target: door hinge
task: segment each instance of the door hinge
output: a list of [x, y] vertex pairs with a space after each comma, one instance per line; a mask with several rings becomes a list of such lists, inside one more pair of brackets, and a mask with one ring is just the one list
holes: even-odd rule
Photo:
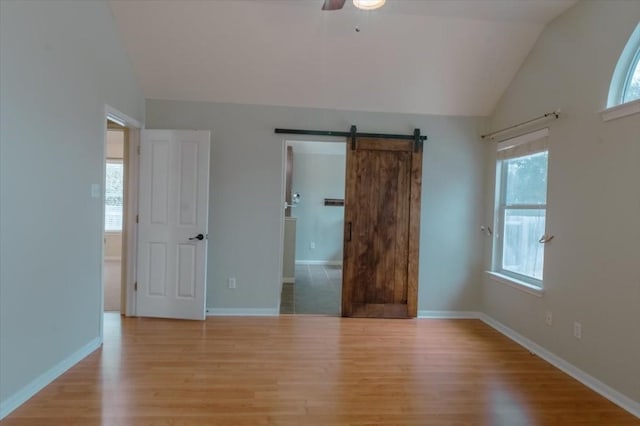
[[139, 223], [139, 216], [137, 213], [136, 218], [136, 223]]
[[138, 289], [138, 284], [136, 281], [134, 284], [134, 291], [137, 291]]

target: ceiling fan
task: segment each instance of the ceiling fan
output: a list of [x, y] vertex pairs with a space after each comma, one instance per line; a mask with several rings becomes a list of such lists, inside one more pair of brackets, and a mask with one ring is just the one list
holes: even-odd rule
[[[377, 9], [381, 7], [385, 4], [386, 0], [353, 0], [353, 5], [359, 9], [366, 10], [373, 10]], [[339, 10], [343, 8], [346, 0], [324, 0], [322, 10], [329, 11], [335, 10]]]

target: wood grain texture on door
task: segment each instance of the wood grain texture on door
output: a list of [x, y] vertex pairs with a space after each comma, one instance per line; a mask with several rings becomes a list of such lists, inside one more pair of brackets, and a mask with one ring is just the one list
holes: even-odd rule
[[416, 152], [413, 141], [406, 140], [358, 138], [355, 149], [348, 150], [345, 207], [345, 224], [342, 309], [343, 316], [364, 317], [415, 317], [417, 313], [418, 266], [421, 180], [422, 172], [422, 151]]

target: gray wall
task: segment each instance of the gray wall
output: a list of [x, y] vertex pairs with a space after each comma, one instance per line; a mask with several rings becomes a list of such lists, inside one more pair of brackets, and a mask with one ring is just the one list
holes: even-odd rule
[[[302, 154], [294, 153], [293, 162], [293, 175], [292, 184], [293, 192], [301, 193], [301, 201], [292, 211], [292, 216], [298, 217], [296, 235], [296, 261], [342, 261], [342, 252], [344, 225], [344, 207], [324, 206], [324, 198], [344, 198], [345, 188], [345, 173], [346, 155], [310, 154]], [[310, 248], [310, 242], [315, 242], [315, 249]]]
[[106, 2], [0, 1], [0, 196], [2, 201], [0, 212], [0, 402], [4, 403], [33, 380], [98, 337], [101, 293], [102, 207], [100, 198], [90, 198], [90, 184], [103, 181], [104, 107], [106, 103], [139, 120], [144, 118], [144, 99], [136, 84], [132, 70], [115, 29], [110, 11]]
[[[550, 133], [547, 230], [556, 237], [546, 248], [544, 279], [545, 295], [540, 299], [485, 278], [482, 307], [486, 313], [636, 401], [640, 401], [640, 271], [640, 122], [638, 115], [607, 122], [602, 121], [598, 112], [605, 108], [610, 80], [619, 55], [640, 18], [640, 1], [589, 1], [579, 3], [549, 25], [540, 38], [495, 111], [491, 127], [496, 129], [534, 117], [557, 108], [562, 108], [563, 118], [552, 123]], [[487, 222], [491, 223], [494, 173], [489, 173], [486, 195]], [[495, 172], [495, 145], [487, 143], [487, 171]], [[572, 335], [573, 321], [582, 322], [582, 340], [577, 340]], [[553, 312], [553, 327], [545, 326], [545, 311]], [[487, 243], [485, 263], [488, 268], [490, 247]]]
[[[208, 306], [214, 308], [264, 308], [276, 310], [279, 302], [281, 263], [281, 225], [283, 182], [283, 135], [274, 134], [275, 127], [337, 130], [346, 129], [353, 123], [361, 130], [371, 132], [410, 133], [416, 126], [429, 136], [424, 152], [420, 267], [419, 310], [476, 310], [479, 306], [482, 239], [479, 230], [482, 218], [484, 163], [477, 160], [484, 155], [484, 147], [477, 136], [484, 130], [485, 119], [411, 115], [349, 111], [156, 100], [148, 100], [146, 125], [151, 128], [202, 129], [212, 131], [208, 277]], [[231, 276], [237, 277], [237, 289], [227, 289], [226, 279]]]

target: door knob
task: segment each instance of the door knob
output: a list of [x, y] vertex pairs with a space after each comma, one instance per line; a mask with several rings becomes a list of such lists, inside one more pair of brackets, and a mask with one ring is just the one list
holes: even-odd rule
[[189, 240], [200, 240], [200, 241], [204, 239], [204, 235], [202, 234], [198, 234], [198, 235], [194, 237], [190, 237]]

